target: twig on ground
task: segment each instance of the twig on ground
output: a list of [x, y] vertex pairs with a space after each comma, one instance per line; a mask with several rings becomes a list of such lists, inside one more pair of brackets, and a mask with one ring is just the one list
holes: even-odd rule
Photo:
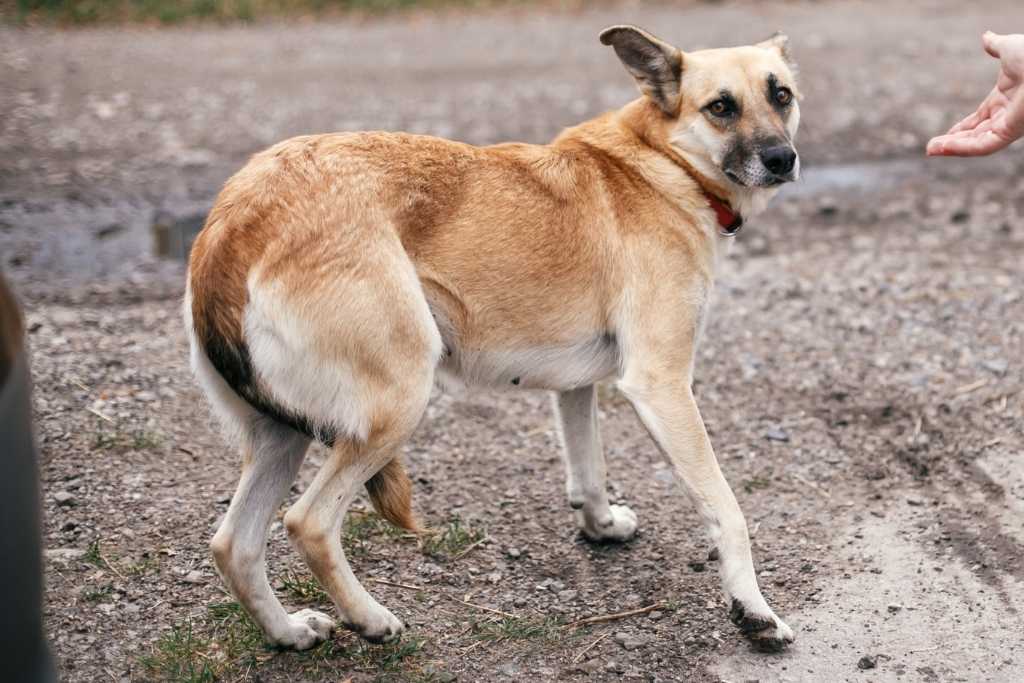
[[457, 554], [451, 559], [456, 560], [460, 559], [471, 551], [478, 546], [486, 541], [490, 540], [490, 535], [486, 535], [470, 545]]
[[585, 648], [578, 653], [571, 661], [572, 664], [575, 664], [582, 660], [585, 654], [593, 648], [610, 634], [610, 632], [606, 632], [600, 636], [592, 642]]
[[484, 606], [471, 603], [443, 593], [441, 594], [455, 602], [472, 608], [497, 614], [509, 618], [518, 618], [517, 615]]
[[989, 379], [982, 379], [970, 384], [957, 388], [953, 393], [956, 395], [965, 395], [981, 388], [989, 384]]
[[429, 589], [424, 587], [408, 584], [397, 583], [382, 579], [372, 578], [371, 581], [381, 584], [411, 590], [425, 591]]
[[98, 555], [105, 565], [119, 577], [123, 580], [127, 582], [127, 579], [101, 552], [97, 551]]
[[575, 628], [580, 626], [617, 620], [650, 612], [665, 606], [663, 602], [658, 602], [646, 607], [633, 610], [581, 619], [564, 625], [569, 628]]
[[112, 424], [116, 424], [115, 420], [99, 411], [90, 407], [86, 407], [87, 411], [104, 420]]
[[831, 495], [812, 481], [806, 479], [799, 474], [793, 473], [793, 478], [813, 490], [820, 495], [827, 499], [831, 499]]

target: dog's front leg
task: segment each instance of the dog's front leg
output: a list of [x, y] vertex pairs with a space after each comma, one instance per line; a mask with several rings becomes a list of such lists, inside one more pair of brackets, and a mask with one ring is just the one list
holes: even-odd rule
[[636, 515], [629, 507], [609, 504], [605, 486], [606, 468], [597, 420], [597, 404], [595, 386], [586, 386], [556, 394], [555, 405], [559, 417], [567, 475], [567, 494], [570, 505], [576, 512], [578, 525], [586, 537], [594, 541], [626, 541], [634, 536], [637, 525]]
[[627, 373], [621, 387], [633, 404], [639, 416], [673, 466], [686, 491], [695, 504], [720, 557], [720, 574], [731, 619], [749, 638], [764, 649], [777, 650], [793, 640], [792, 630], [776, 616], [763, 598], [756, 582], [746, 522], [733, 493], [720, 470], [687, 378], [667, 378], [661, 373], [643, 372]]

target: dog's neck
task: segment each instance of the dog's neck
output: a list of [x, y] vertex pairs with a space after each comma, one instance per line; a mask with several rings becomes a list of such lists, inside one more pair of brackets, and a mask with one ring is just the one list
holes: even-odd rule
[[669, 143], [672, 122], [649, 98], [641, 97], [621, 109], [583, 123], [566, 131], [556, 141], [572, 138], [580, 139], [630, 163], [620, 150], [632, 147], [637, 154], [658, 158], [667, 162], [656, 166], [664, 170], [653, 175], [646, 173], [647, 180], [663, 194], [676, 200], [684, 209], [691, 210], [698, 207], [692, 205], [693, 190], [699, 190], [715, 213], [720, 231], [727, 235], [735, 234], [742, 222], [762, 212], [777, 190], [769, 188], [742, 188], [728, 181], [710, 165], [707, 159], [691, 157]]

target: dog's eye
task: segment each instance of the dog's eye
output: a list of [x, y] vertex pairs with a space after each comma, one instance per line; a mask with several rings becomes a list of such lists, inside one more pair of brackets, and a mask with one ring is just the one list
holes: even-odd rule
[[792, 102], [793, 96], [792, 91], [787, 88], [780, 88], [776, 91], [775, 98], [777, 103], [783, 106], [788, 106]]
[[728, 115], [731, 111], [730, 105], [724, 100], [716, 100], [707, 106], [707, 110], [713, 115], [721, 117]]

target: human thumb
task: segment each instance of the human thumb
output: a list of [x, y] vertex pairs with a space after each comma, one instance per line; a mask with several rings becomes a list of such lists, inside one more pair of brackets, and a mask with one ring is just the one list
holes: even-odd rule
[[1006, 37], [1006, 36], [997, 34], [991, 31], [987, 31], [982, 35], [982, 40], [985, 51], [991, 56], [997, 59], [1000, 59], [1000, 52], [1002, 44]]

